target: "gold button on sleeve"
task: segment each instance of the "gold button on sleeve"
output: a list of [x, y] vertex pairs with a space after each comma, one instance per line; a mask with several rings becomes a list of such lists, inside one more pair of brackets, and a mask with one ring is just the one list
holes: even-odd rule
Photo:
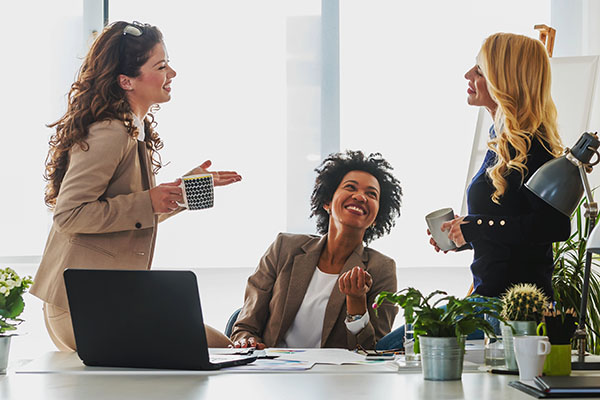
[[489, 223], [489, 226], [493, 226], [494, 225], [494, 221], [492, 220], [491, 220], [487, 223]]
[[500, 223], [501, 226], [504, 226], [505, 225], [505, 221], [503, 220], [501, 220]]
[[482, 224], [482, 220], [480, 219], [478, 219], [477, 222], [478, 225], [481, 225]]

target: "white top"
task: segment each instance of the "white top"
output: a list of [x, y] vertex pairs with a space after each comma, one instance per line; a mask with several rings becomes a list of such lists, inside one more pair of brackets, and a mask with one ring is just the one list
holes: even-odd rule
[[[323, 324], [327, 305], [332, 291], [338, 279], [339, 274], [332, 274], [324, 273], [317, 267], [312, 277], [300, 307], [293, 322], [280, 343], [276, 347], [303, 348], [321, 348]], [[357, 334], [366, 326], [369, 321], [369, 316], [367, 311], [361, 319], [350, 323], [346, 321], [346, 326], [353, 334]]]
[[144, 125], [143, 120], [141, 120], [133, 113], [132, 112], [133, 121], [134, 125], [138, 130], [139, 133], [137, 138], [138, 140], [143, 142], [145, 139], [145, 129]]

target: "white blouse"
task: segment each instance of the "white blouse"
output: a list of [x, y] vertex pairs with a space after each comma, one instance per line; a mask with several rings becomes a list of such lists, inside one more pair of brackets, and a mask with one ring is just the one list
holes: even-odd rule
[[[317, 267], [312, 277], [302, 302], [293, 322], [281, 341], [277, 345], [277, 347], [300, 348], [321, 348], [322, 332], [326, 308], [332, 291], [340, 275], [324, 273]], [[346, 321], [346, 325], [351, 333], [356, 334], [360, 332], [369, 322], [369, 315], [367, 311], [360, 320], [349, 322]]]
[[137, 138], [138, 140], [143, 142], [145, 139], [145, 129], [143, 121], [144, 120], [140, 120], [133, 112], [132, 114], [134, 126], [138, 129], [139, 133]]

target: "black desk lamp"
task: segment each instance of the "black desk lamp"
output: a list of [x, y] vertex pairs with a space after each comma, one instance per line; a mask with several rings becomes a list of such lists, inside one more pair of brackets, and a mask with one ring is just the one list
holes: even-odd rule
[[[574, 336], [578, 344], [578, 360], [572, 363], [572, 368], [578, 370], [595, 370], [600, 369], [600, 362], [585, 362], [585, 355], [587, 340], [585, 324], [591, 267], [593, 253], [600, 254], [600, 231], [594, 228], [598, 213], [598, 205], [594, 202], [586, 174], [600, 161], [598, 150], [600, 143], [596, 134], [584, 132], [572, 149], [566, 149], [565, 155], [548, 162], [538, 169], [528, 181], [525, 186], [543, 200], [564, 214], [570, 217], [579, 204], [584, 190], [586, 194], [585, 215], [589, 222], [586, 235], [587, 239], [586, 256], [578, 327]], [[594, 154], [598, 157], [594, 163], [590, 162]]]

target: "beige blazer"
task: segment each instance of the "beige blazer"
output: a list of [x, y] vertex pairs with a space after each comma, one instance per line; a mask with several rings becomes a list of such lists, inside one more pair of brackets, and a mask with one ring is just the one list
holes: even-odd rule
[[142, 142], [130, 136], [121, 120], [92, 123], [86, 141], [89, 146], [86, 152], [77, 145], [70, 150], [68, 167], [61, 185], [54, 212], [53, 222], [31, 293], [44, 301], [68, 310], [63, 274], [64, 268], [119, 269], [149, 269], [152, 262], [158, 219], [154, 214], [148, 189], [155, 186], [149, 151]]
[[[255, 273], [249, 277], [246, 289], [244, 305], [232, 332], [232, 341], [253, 336], [270, 348], [279, 343], [291, 325], [302, 302], [316, 267], [327, 238], [310, 235], [290, 234], [281, 233], [263, 256]], [[339, 291], [338, 285], [334, 286], [326, 308], [322, 332], [321, 347], [331, 347], [353, 349], [359, 344], [366, 349], [373, 349], [377, 341], [391, 331], [397, 308], [387, 302], [379, 308], [377, 317], [371, 306], [379, 292], [384, 291], [396, 292], [397, 288], [396, 270], [394, 260], [374, 250], [360, 245], [354, 251], [346, 262], [341, 274], [358, 265], [372, 275], [373, 284], [367, 295], [367, 301], [370, 323], [355, 336], [345, 326], [346, 310], [345, 295]]]

